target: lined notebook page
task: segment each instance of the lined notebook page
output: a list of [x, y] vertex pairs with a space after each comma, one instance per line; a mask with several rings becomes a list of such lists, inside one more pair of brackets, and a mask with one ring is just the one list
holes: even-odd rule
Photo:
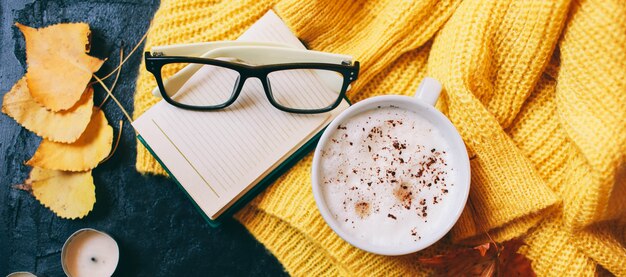
[[[336, 109], [329, 113], [313, 115], [302, 115], [283, 112], [272, 106], [266, 97], [261, 82], [256, 79], [248, 79], [235, 103], [228, 108], [216, 111], [190, 111], [174, 107], [162, 100], [135, 121], [133, 125], [145, 141], [198, 205], [210, 218], [214, 219], [272, 170], [299, 148], [340, 112], [349, 106], [345, 101]], [[203, 67], [188, 81], [174, 97], [183, 102], [206, 101], [213, 97], [219, 97], [219, 93], [225, 89], [232, 90], [232, 85], [227, 79], [233, 77], [212, 67]], [[278, 16], [270, 11], [241, 36], [240, 40], [279, 42], [305, 48]], [[281, 79], [279, 83], [299, 89], [293, 91], [298, 93], [297, 101], [310, 101], [312, 96], [323, 97], [323, 93], [331, 93], [312, 71], [307, 77]]]

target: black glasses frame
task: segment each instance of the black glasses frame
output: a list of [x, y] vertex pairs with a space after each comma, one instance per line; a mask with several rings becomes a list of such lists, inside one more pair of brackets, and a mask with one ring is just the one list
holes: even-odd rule
[[[359, 62], [355, 61], [352, 65], [344, 64], [314, 63], [292, 63], [265, 65], [255, 66], [215, 59], [207, 58], [176, 56], [157, 56], [153, 55], [149, 52], [145, 52], [145, 65], [147, 70], [153, 74], [156, 80], [162, 96], [168, 103], [177, 107], [190, 110], [205, 111], [216, 110], [226, 108], [235, 102], [248, 78], [258, 78], [261, 82], [269, 102], [278, 109], [286, 112], [308, 114], [324, 113], [332, 110], [340, 104], [351, 82], [355, 81], [358, 77], [360, 66]], [[239, 72], [239, 77], [234, 85], [234, 89], [229, 100], [219, 105], [205, 106], [193, 106], [180, 103], [175, 101], [167, 95], [161, 74], [161, 70], [164, 65], [173, 63], [189, 63], [213, 65], [228, 68]], [[343, 76], [343, 82], [341, 90], [336, 101], [329, 106], [319, 109], [296, 109], [280, 105], [273, 97], [268, 78], [268, 73], [289, 69], [320, 69], [338, 72]]]

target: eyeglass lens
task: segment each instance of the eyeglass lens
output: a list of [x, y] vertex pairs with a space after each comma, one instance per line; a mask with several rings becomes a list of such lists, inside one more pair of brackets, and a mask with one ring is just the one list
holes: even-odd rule
[[[197, 66], [201, 68], [190, 78], [175, 92], [167, 91], [171, 99], [179, 103], [191, 106], [203, 107], [220, 105], [229, 101], [240, 78], [240, 74], [236, 71], [228, 68], [211, 65], [201, 64], [192, 64], [192, 66]], [[185, 63], [173, 63], [162, 66], [162, 75], [175, 73], [189, 64]]]

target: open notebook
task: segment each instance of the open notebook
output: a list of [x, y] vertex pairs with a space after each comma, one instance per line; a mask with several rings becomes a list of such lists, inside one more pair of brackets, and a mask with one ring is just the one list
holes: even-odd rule
[[[228, 108], [216, 111], [189, 111], [172, 106], [162, 100], [132, 123], [138, 133], [138, 137], [202, 212], [211, 225], [216, 225], [219, 217], [233, 212], [245, 203], [311, 150], [322, 131], [339, 113], [348, 107], [349, 103], [345, 100], [335, 109], [328, 113], [309, 115], [296, 114], [280, 111], [269, 103], [259, 80], [249, 78], [236, 102]], [[277, 42], [305, 48], [279, 17], [271, 10], [239, 38], [239, 40], [264, 42]], [[199, 70], [189, 81], [189, 89], [201, 89], [210, 95], [211, 85], [218, 77], [209, 70]], [[301, 99], [310, 98], [312, 92], [326, 89], [318, 78], [303, 78], [300, 82], [289, 84], [294, 87], [305, 87], [309, 90], [294, 90], [294, 93], [302, 93]]]

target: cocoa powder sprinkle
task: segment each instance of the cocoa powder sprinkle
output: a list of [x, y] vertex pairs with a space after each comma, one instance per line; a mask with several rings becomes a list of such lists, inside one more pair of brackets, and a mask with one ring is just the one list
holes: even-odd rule
[[[403, 121], [394, 116], [394, 112], [387, 112], [388, 118], [377, 118], [367, 117], [362, 121], [338, 125], [335, 136], [330, 139], [329, 147], [321, 152], [323, 157], [337, 157], [338, 165], [332, 178], [323, 179], [323, 186], [344, 186], [341, 190], [345, 196], [342, 209], [346, 212], [355, 212], [344, 221], [355, 229], [354, 222], [365, 219], [373, 213], [385, 214], [391, 219], [405, 218], [405, 210], [411, 210], [410, 215], [424, 222], [428, 222], [428, 206], [445, 202], [450, 187], [454, 186], [449, 174], [453, 169], [448, 166], [446, 153], [437, 144], [429, 145], [414, 145], [413, 141], [399, 134], [415, 129], [415, 132], [432, 132], [428, 127], [424, 128], [409, 120], [403, 127]], [[414, 240], [421, 239], [417, 228], [407, 229]], [[380, 200], [391, 195], [392, 204], [383, 204], [387, 200]], [[344, 220], [345, 216], [334, 214], [337, 219]], [[349, 149], [347, 145], [356, 147]], [[363, 153], [368, 159], [363, 159]], [[354, 150], [357, 155], [352, 155]]]
[[357, 202], [355, 205], [355, 210], [358, 216], [362, 219], [368, 217], [370, 214], [371, 206], [369, 202], [361, 201], [362, 202]]

